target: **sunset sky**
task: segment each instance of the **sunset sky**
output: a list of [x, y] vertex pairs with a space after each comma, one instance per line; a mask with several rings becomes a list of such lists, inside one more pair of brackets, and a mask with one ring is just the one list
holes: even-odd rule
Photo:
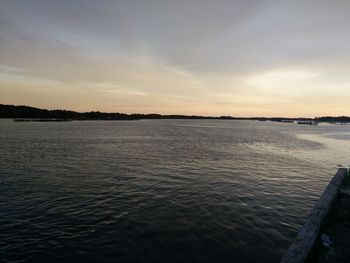
[[0, 103], [32, 106], [53, 109], [62, 108], [80, 111], [94, 110], [133, 113], [194, 114], [209, 115], [307, 117], [330, 115], [350, 115], [350, 0], [321, 1], [291, 0], [262, 1], [178, 0], [138, 0], [101, 1], [91, 0], [0, 0]]

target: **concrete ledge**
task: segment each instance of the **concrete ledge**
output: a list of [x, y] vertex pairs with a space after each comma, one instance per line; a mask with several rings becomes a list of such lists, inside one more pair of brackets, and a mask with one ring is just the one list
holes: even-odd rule
[[347, 174], [347, 168], [340, 168], [332, 179], [317, 203], [310, 213], [306, 221], [303, 226], [299, 231], [297, 235], [295, 240], [286, 253], [282, 259], [280, 263], [300, 263], [305, 262], [308, 257], [312, 251], [316, 243], [317, 238], [319, 234], [320, 229], [326, 218], [328, 213], [332, 206], [339, 193], [339, 190]]

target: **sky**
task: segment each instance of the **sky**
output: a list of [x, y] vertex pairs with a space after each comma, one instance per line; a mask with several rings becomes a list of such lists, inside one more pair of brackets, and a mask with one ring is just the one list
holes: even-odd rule
[[0, 104], [27, 105], [51, 109], [67, 109], [79, 111], [95, 110], [113, 112], [138, 113], [187, 114], [206, 115], [311, 117], [329, 115], [350, 115], [350, 0], [292, 0], [260, 1], [248, 0], [105, 0], [0, 0]]

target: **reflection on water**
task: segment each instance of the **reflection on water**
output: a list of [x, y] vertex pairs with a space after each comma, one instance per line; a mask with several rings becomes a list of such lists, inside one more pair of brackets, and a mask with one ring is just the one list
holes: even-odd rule
[[306, 216], [335, 172], [337, 164], [349, 164], [350, 142], [350, 127], [325, 125], [315, 126], [247, 121], [201, 120], [162, 120], [122, 122], [17, 123], [3, 119], [0, 123], [0, 195], [0, 258], [5, 261], [17, 260], [36, 261], [74, 261], [79, 260], [125, 262], [177, 262], [181, 261], [206, 262], [224, 261], [237, 262], [277, 262], [288, 247]]

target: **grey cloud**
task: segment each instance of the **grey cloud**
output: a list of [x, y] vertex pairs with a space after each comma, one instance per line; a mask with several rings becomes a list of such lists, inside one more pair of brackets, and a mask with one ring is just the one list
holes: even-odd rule
[[[193, 72], [242, 73], [301, 63], [313, 65], [313, 61], [327, 64], [333, 60], [349, 58], [350, 20], [348, 13], [350, 9], [350, 2], [346, 1], [203, 1], [99, 1], [33, 1], [1, 1], [0, 17], [7, 29], [0, 37], [8, 40], [9, 36], [21, 33], [46, 41], [49, 45], [60, 45], [78, 49], [87, 56], [91, 53], [106, 53], [117, 58], [119, 54], [148, 54], [168, 64], [177, 66]], [[24, 48], [27, 43], [21, 43]]]
[[[328, 89], [337, 87], [337, 92], [344, 97], [348, 86], [350, 62], [350, 1], [296, 0], [285, 1], [275, 0], [260, 1], [204, 0], [119, 0], [74, 0], [49, 1], [45, 0], [0, 0], [0, 70], [7, 72], [20, 69], [16, 74], [24, 80], [46, 80], [57, 81], [61, 87], [54, 87], [55, 96], [60, 94], [60, 88], [67, 90], [81, 89], [73, 92], [77, 96], [84, 95], [94, 101], [96, 93], [82, 86], [87, 83], [98, 90], [121, 86], [119, 90], [132, 106], [142, 105], [141, 99], [133, 104], [134, 94], [140, 93], [149, 95], [149, 105], [169, 105], [173, 100], [184, 101], [197, 99], [202, 101], [201, 106], [195, 106], [199, 110], [205, 105], [221, 102], [225, 105], [235, 104], [237, 108], [242, 105], [253, 110], [259, 106], [293, 99], [293, 93], [300, 93], [300, 101], [307, 101], [305, 93], [299, 92], [309, 85], [312, 92], [316, 90], [329, 94]], [[300, 87], [281, 88], [275, 82], [272, 90], [261, 81], [256, 86], [246, 84], [246, 80], [273, 71], [278, 74], [284, 70], [315, 73], [317, 78], [302, 82]], [[16, 96], [26, 89], [18, 85]], [[114, 97], [100, 93], [113, 103]], [[68, 98], [61, 94], [59, 98]]]

